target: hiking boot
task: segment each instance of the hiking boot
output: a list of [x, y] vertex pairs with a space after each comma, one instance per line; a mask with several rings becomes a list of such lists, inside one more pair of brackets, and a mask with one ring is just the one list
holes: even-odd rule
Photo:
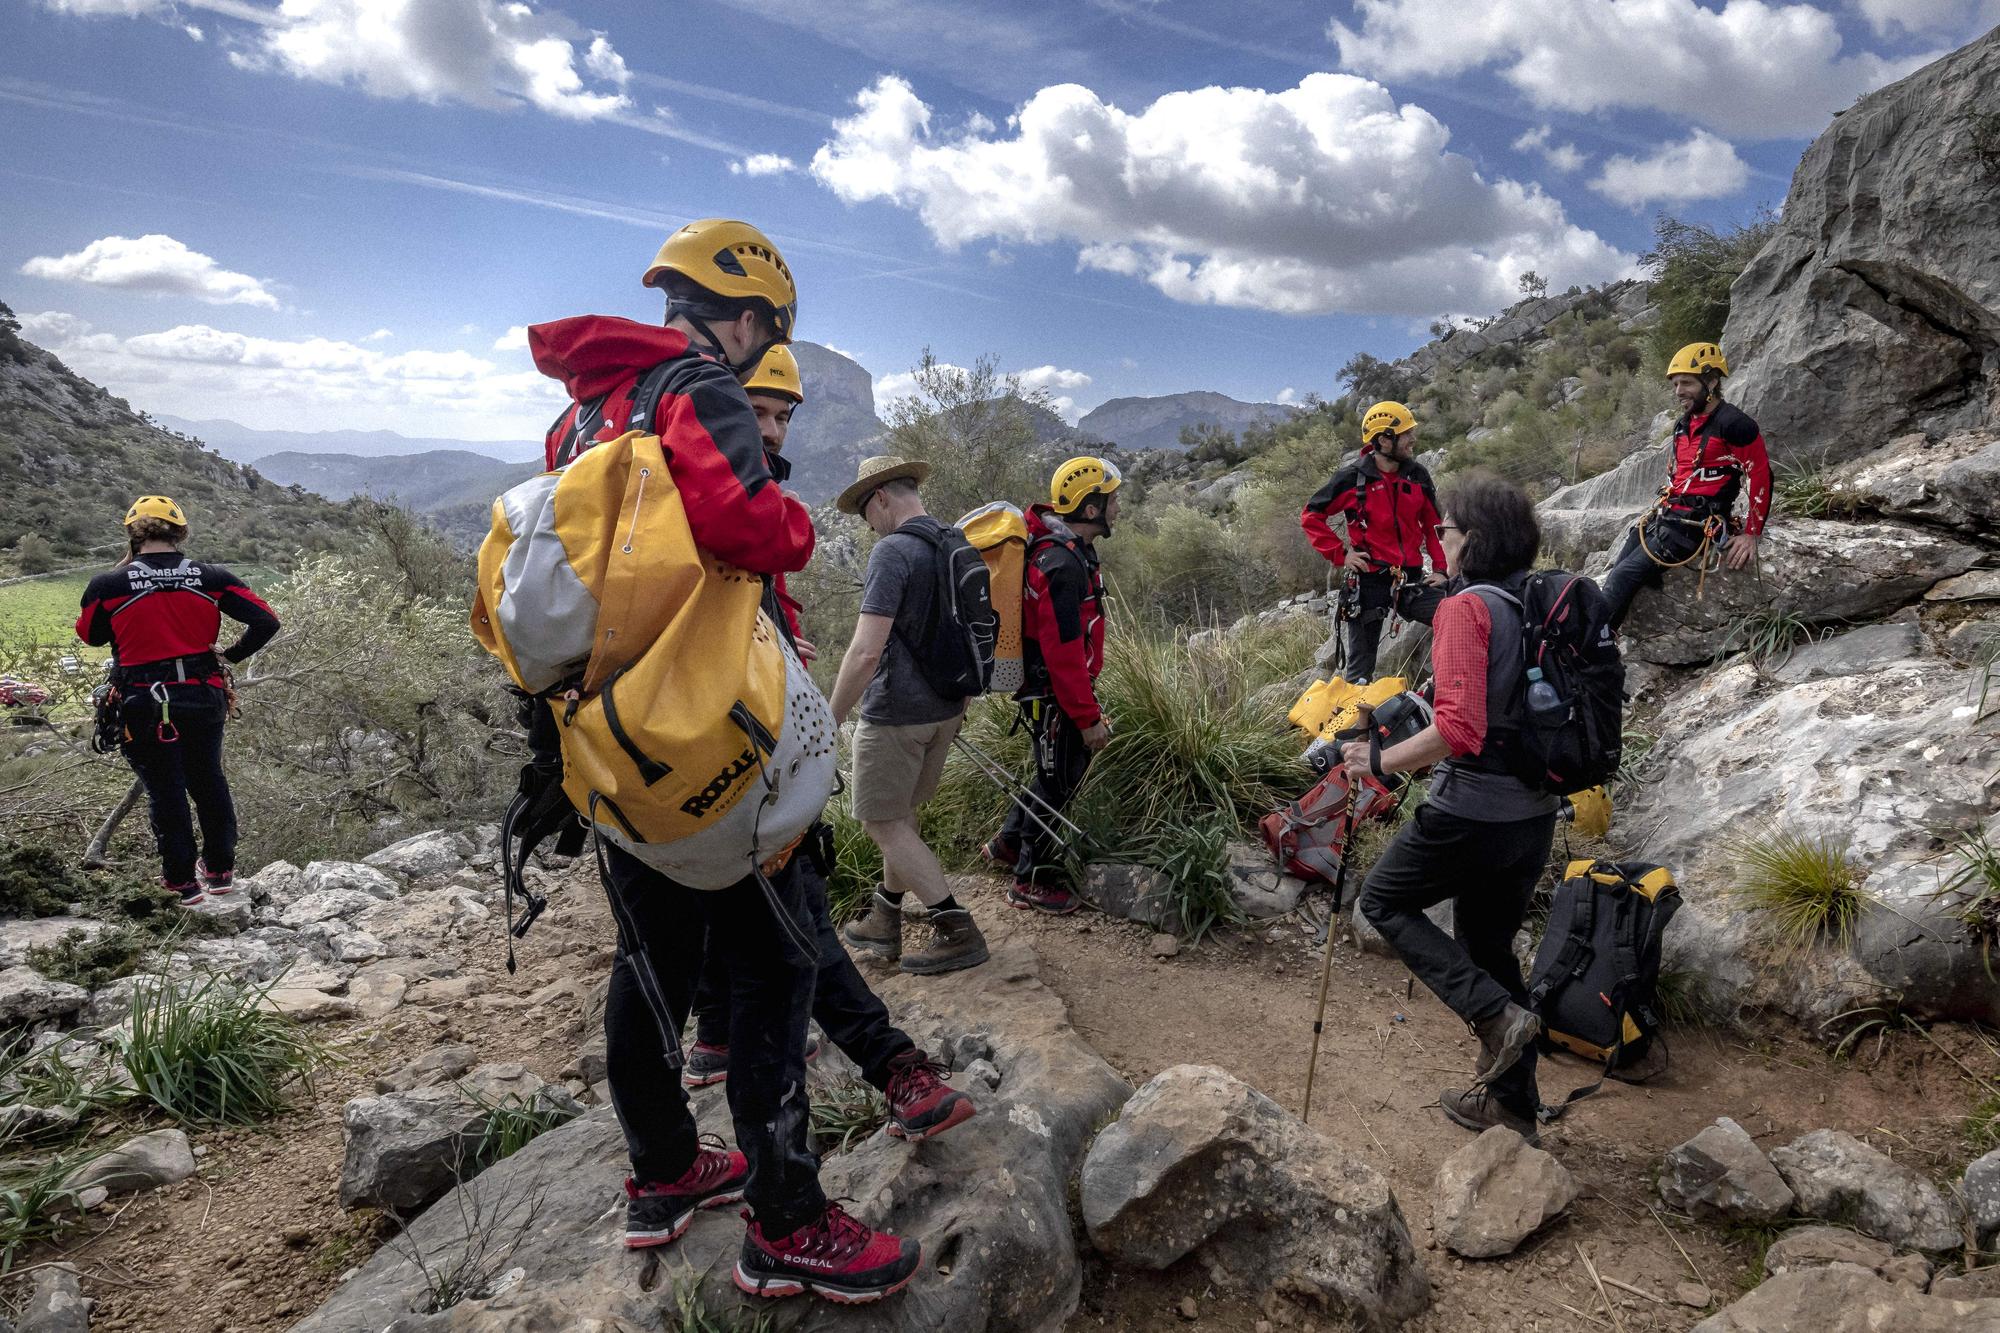
[[179, 905], [183, 907], [191, 907], [206, 901], [207, 895], [201, 883], [197, 880], [176, 884], [163, 876], [159, 882], [162, 888], [177, 894], [179, 899]]
[[210, 895], [222, 895], [233, 891], [233, 870], [210, 872], [203, 861], [198, 859], [196, 869], [197, 877]]
[[890, 1112], [889, 1135], [908, 1141], [919, 1141], [939, 1134], [977, 1114], [969, 1097], [945, 1084], [946, 1066], [928, 1057], [922, 1049], [913, 1049], [892, 1058], [886, 1096]]
[[1483, 1081], [1489, 1081], [1510, 1069], [1529, 1049], [1541, 1031], [1541, 1022], [1534, 1013], [1510, 1001], [1502, 1012], [1490, 1019], [1470, 1024], [1482, 1046], [1481, 1057], [1476, 1063], [1477, 1076]]
[[990, 839], [980, 847], [979, 854], [983, 860], [998, 869], [1011, 870], [1018, 862], [1020, 854], [1018, 844], [1001, 833]]
[[[684, 1065], [683, 1084], [690, 1089], [703, 1087], [724, 1082], [728, 1076], [729, 1055], [727, 1045], [714, 1045], [697, 1041], [689, 1048]], [[803, 1059], [809, 1064], [820, 1054], [820, 1039], [809, 1031]]]
[[880, 891], [872, 895], [868, 913], [844, 926], [842, 933], [843, 938], [849, 945], [893, 963], [901, 958], [903, 921], [900, 903], [893, 903]]
[[733, 1275], [736, 1286], [745, 1293], [770, 1298], [787, 1297], [810, 1291], [838, 1304], [872, 1303], [907, 1286], [922, 1260], [919, 1242], [870, 1229], [848, 1215], [837, 1203], [829, 1202], [822, 1217], [785, 1237], [768, 1237], [754, 1219], [748, 1226]]
[[1483, 1086], [1467, 1090], [1448, 1089], [1440, 1093], [1439, 1104], [1448, 1118], [1456, 1124], [1478, 1133], [1497, 1126], [1515, 1130], [1531, 1147], [1539, 1143], [1539, 1131], [1535, 1116], [1519, 1114], [1505, 1107]]
[[626, 1248], [635, 1249], [666, 1245], [684, 1233], [696, 1211], [740, 1202], [749, 1172], [744, 1154], [724, 1148], [720, 1139], [706, 1136], [695, 1162], [675, 1182], [651, 1182], [642, 1186], [629, 1177], [624, 1184], [627, 1197]]
[[928, 947], [903, 956], [900, 969], [905, 973], [928, 975], [970, 968], [985, 962], [989, 956], [988, 945], [967, 908], [930, 912], [926, 920], [932, 933]]
[[1058, 885], [1045, 884], [1018, 878], [1008, 893], [1008, 900], [1015, 908], [1036, 910], [1056, 915], [1063, 915], [1075, 911], [1080, 904], [1075, 894], [1068, 889]]

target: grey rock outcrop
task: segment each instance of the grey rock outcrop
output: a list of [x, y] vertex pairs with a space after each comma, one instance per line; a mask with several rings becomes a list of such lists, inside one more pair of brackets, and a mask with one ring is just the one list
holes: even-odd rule
[[1962, 1300], [1929, 1296], [1905, 1286], [1891, 1285], [1864, 1268], [1837, 1263], [1829, 1267], [1785, 1273], [1769, 1279], [1723, 1311], [1695, 1325], [1691, 1333], [1891, 1333], [2000, 1333], [2000, 1301]]
[[192, 1176], [197, 1169], [189, 1139], [183, 1130], [168, 1128], [132, 1137], [110, 1151], [84, 1164], [64, 1181], [64, 1188], [75, 1192], [98, 1187], [112, 1193], [134, 1192], [173, 1184]]
[[1923, 434], [1906, 435], [1836, 471], [1829, 484], [1837, 503], [1896, 519], [1946, 526], [1988, 536], [2000, 530], [2000, 436], [1990, 431], [1971, 431], [1934, 441]]
[[1166, 876], [1153, 868], [1124, 863], [1097, 863], [1086, 867], [1085, 895], [1091, 903], [1107, 914], [1153, 927], [1157, 930], [1179, 929], [1179, 917]]
[[1253, 920], [1282, 916], [1292, 911], [1307, 888], [1305, 881], [1283, 874], [1274, 863], [1268, 849], [1260, 844], [1237, 842], [1227, 846], [1227, 886], [1232, 899], [1245, 916]]
[[93, 939], [107, 928], [106, 923], [85, 917], [54, 916], [48, 917], [19, 919], [11, 918], [0, 919], [0, 971], [27, 963], [29, 949], [47, 947], [59, 943], [72, 933], [79, 933], [85, 940]]
[[82, 1009], [88, 1001], [89, 993], [78, 986], [50, 979], [23, 963], [0, 971], [0, 1028], [15, 1025], [27, 1025], [71, 1015]]
[[340, 1201], [344, 1208], [372, 1207], [407, 1213], [426, 1206], [481, 1169], [480, 1153], [491, 1113], [497, 1108], [512, 1106], [572, 1118], [583, 1110], [568, 1093], [515, 1064], [484, 1065], [452, 1083], [351, 1100], [342, 1112], [346, 1143], [340, 1182]]
[[1530, 1145], [1515, 1131], [1495, 1126], [1446, 1159], [1438, 1173], [1432, 1227], [1439, 1244], [1467, 1258], [1494, 1258], [1512, 1253], [1519, 1245], [1563, 1213], [1579, 1190], [1572, 1175], [1548, 1153]]
[[462, 834], [436, 829], [386, 846], [364, 857], [363, 864], [412, 881], [446, 876], [464, 867], [466, 861], [476, 850], [471, 840]]
[[436, 1085], [460, 1078], [471, 1071], [480, 1062], [476, 1048], [460, 1043], [448, 1043], [431, 1049], [415, 1057], [399, 1069], [376, 1080], [375, 1088], [378, 1094], [405, 1092]]
[[1992, 378], [2000, 363], [2000, 251], [1990, 241], [2000, 229], [2000, 193], [1985, 125], [1995, 110], [2000, 78], [2000, 30], [1856, 102], [1813, 142], [1796, 169], [1776, 233], [1735, 282], [1723, 344], [1738, 361], [1730, 395], [1758, 418], [1777, 458], [1816, 454], [1842, 460], [1869, 451], [1886, 438], [1919, 428], [1938, 434], [1996, 421]]
[[1168, 1069], [1142, 1087], [1092, 1145], [1079, 1182], [1082, 1212], [1093, 1246], [1118, 1262], [1159, 1270], [1197, 1251], [1255, 1287], [1300, 1297], [1368, 1329], [1393, 1328], [1428, 1304], [1428, 1286], [1393, 1193], [1381, 1175], [1223, 1070], [1189, 1065]]
[[1862, 1233], [1893, 1244], [1938, 1251], [1960, 1243], [1958, 1211], [1932, 1182], [1841, 1130], [1817, 1130], [1770, 1154], [1772, 1163], [1798, 1197], [1798, 1210], [1805, 1215], [1851, 1224]]
[[[925, 1260], [910, 1291], [864, 1310], [844, 1310], [823, 1302], [795, 1303], [801, 1328], [934, 1333], [936, 1329], [1052, 1330], [1061, 1326], [1079, 1300], [1081, 1270], [1068, 1218], [1068, 1188], [1092, 1133], [1129, 1094], [1129, 1087], [1069, 1028], [1062, 1002], [1040, 982], [1034, 955], [1024, 940], [1000, 925], [987, 927], [993, 958], [941, 988], [931, 979], [890, 975], [876, 987], [911, 1037], [961, 1065], [985, 1058], [999, 1071], [999, 1088], [989, 1093], [960, 1079], [980, 1113], [937, 1139], [910, 1146], [882, 1134], [824, 1163], [821, 1180], [828, 1195], [853, 1198], [862, 1221], [920, 1239]], [[607, 1328], [654, 1333], [676, 1326], [641, 1258], [623, 1250], [619, 1182], [628, 1170], [624, 1140], [608, 1107], [550, 1131], [423, 1213], [397, 1242], [383, 1248], [294, 1333], [342, 1333], [397, 1325], [398, 1333]], [[477, 1218], [492, 1234], [511, 1235], [532, 1212], [535, 1221], [493, 1271], [522, 1274], [502, 1295], [483, 1294], [440, 1316], [418, 1317], [407, 1313], [425, 1281], [411, 1254], [460, 1255]], [[728, 1275], [744, 1231], [733, 1209], [700, 1213], [671, 1256], [696, 1276], [710, 1309], [741, 1308]], [[728, 1130], [721, 1088], [695, 1095], [702, 1130]]]
[[1974, 1229], [1975, 1240], [1982, 1249], [1993, 1250], [1996, 1238], [2000, 1238], [2000, 1148], [1986, 1154], [1967, 1167], [1963, 1177], [1962, 1192], [1965, 1205]]
[[1662, 1198], [1670, 1207], [1695, 1215], [1734, 1221], [1768, 1222], [1789, 1214], [1796, 1196], [1745, 1130], [1733, 1120], [1724, 1116], [1666, 1154], [1658, 1184]]
[[17, 1333], [88, 1333], [90, 1318], [95, 1302], [82, 1294], [79, 1278], [74, 1268], [67, 1264], [56, 1264], [35, 1271], [27, 1302], [19, 1312], [16, 1327]]
[[1884, 1281], [1922, 1291], [1928, 1286], [1932, 1267], [1922, 1255], [1898, 1252], [1894, 1246], [1842, 1227], [1811, 1225], [1792, 1228], [1772, 1242], [1765, 1255], [1765, 1269], [1770, 1273], [1810, 1270], [1838, 1263], [1851, 1264], [1868, 1270]]

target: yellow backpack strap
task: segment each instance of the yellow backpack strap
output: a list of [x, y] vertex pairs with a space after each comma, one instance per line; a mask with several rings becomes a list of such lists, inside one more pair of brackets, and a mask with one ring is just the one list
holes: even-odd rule
[[611, 540], [600, 593], [595, 642], [582, 678], [581, 693], [587, 697], [595, 694], [616, 670], [646, 646], [629, 642], [648, 554], [636, 548], [633, 536], [640, 530], [649, 488], [656, 503], [675, 493], [667, 469], [664, 447], [654, 429], [654, 419], [676, 361], [666, 361], [646, 372], [635, 385], [625, 433], [619, 439], [596, 448], [629, 448], [631, 460], [617, 517], [619, 530]]

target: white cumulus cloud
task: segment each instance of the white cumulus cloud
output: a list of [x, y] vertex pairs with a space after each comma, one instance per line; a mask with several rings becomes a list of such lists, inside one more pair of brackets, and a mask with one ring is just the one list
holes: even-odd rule
[[729, 164], [731, 174], [759, 177], [779, 175], [797, 171], [797, 163], [789, 157], [770, 153], [756, 153]]
[[527, 326], [510, 326], [507, 332], [493, 342], [492, 351], [525, 351], [528, 347]]
[[394, 336], [393, 331], [384, 327], [375, 330], [363, 338], [362, 342], [376, 342], [389, 340]]
[[565, 118], [589, 121], [629, 110], [630, 102], [621, 89], [630, 76], [622, 58], [603, 34], [587, 32], [558, 11], [536, 8], [522, 0], [283, 0], [271, 21], [231, 57], [239, 66], [276, 69], [313, 82], [357, 85], [373, 96], [502, 108], [523, 103]]
[[1127, 112], [1077, 84], [1043, 88], [1025, 103], [1004, 132], [976, 125], [949, 131], [934, 127], [932, 111], [901, 78], [886, 76], [857, 96], [857, 113], [841, 121], [811, 161], [813, 175], [848, 203], [882, 199], [916, 211], [940, 245], [952, 249], [977, 241], [1077, 245], [1080, 266], [1142, 279], [1176, 300], [1301, 314], [1346, 311], [1401, 313], [1508, 305], [1516, 275], [1532, 266], [1563, 286], [1607, 280], [1632, 270], [1632, 258], [1568, 220], [1561, 205], [1533, 185], [1483, 179], [1468, 158], [1445, 150], [1450, 132], [1423, 108], [1398, 105], [1382, 86], [1354, 76], [1316, 73], [1285, 92], [1213, 87], [1165, 95], [1137, 113]]
[[52, 349], [66, 345], [90, 334], [92, 326], [86, 321], [71, 313], [56, 311], [24, 313], [18, 316], [22, 335], [29, 341], [43, 347]]
[[1536, 106], [1580, 112], [1619, 108], [1654, 109], [1738, 138], [1811, 137], [1859, 95], [1893, 80], [1943, 53], [1886, 57], [1867, 52], [1845, 54], [1836, 16], [1811, 4], [1729, 0], [1716, 8], [1691, 0], [1491, 0], [1473, 7], [1458, 0], [1355, 0], [1356, 27], [1336, 20], [1328, 26], [1345, 68], [1375, 77], [1445, 79], [1490, 65]]
[[1580, 169], [1586, 162], [1586, 155], [1570, 143], [1555, 144], [1551, 142], [1553, 131], [1552, 126], [1544, 125], [1518, 136], [1512, 145], [1516, 152], [1535, 152], [1554, 170], [1563, 174], [1570, 174]]
[[1658, 200], [1676, 201], [1726, 197], [1742, 189], [1749, 179], [1749, 169], [1728, 142], [1699, 129], [1683, 141], [1667, 145], [1647, 158], [1636, 158], [1620, 155], [1606, 160], [1599, 175], [1589, 183], [1592, 189], [1617, 203], [1634, 209]]
[[19, 270], [28, 277], [74, 282], [148, 294], [185, 296], [213, 304], [237, 304], [276, 309], [280, 303], [260, 279], [222, 268], [214, 259], [165, 234], [150, 234], [134, 238], [111, 236], [94, 241], [80, 251], [59, 256], [40, 256], [29, 259]]

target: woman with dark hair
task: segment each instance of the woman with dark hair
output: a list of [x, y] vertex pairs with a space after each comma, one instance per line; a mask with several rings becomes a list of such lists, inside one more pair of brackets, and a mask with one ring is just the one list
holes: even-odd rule
[[[1540, 545], [1532, 502], [1516, 486], [1477, 474], [1446, 490], [1438, 532], [1456, 591], [1439, 606], [1433, 623], [1434, 721], [1419, 734], [1379, 752], [1378, 776], [1435, 766], [1428, 795], [1368, 875], [1359, 902], [1361, 911], [1423, 982], [1472, 1027], [1482, 1046], [1473, 1087], [1442, 1091], [1439, 1104], [1451, 1120], [1476, 1132], [1501, 1124], [1536, 1142], [1539, 1099], [1534, 1073], [1539, 1020], [1525, 1007], [1528, 991], [1512, 945], [1549, 855], [1559, 801], [1514, 777], [1505, 753], [1518, 729], [1523, 683], [1521, 592]], [[1356, 779], [1371, 772], [1370, 746], [1356, 742], [1342, 756]], [[1429, 921], [1426, 910], [1448, 899], [1454, 904], [1454, 936]]]
[[[177, 892], [185, 906], [231, 890], [238, 828], [221, 758], [223, 731], [230, 704], [226, 663], [239, 663], [263, 646], [280, 628], [270, 606], [221, 565], [192, 562], [180, 549], [189, 531], [184, 513], [169, 497], [145, 496], [136, 501], [124, 517], [130, 555], [118, 568], [92, 578], [84, 594], [75, 632], [88, 644], [113, 646], [110, 681], [119, 703], [123, 753], [147, 790], [150, 819], [163, 865], [162, 885]], [[247, 627], [234, 644], [218, 652], [216, 643], [223, 614]], [[200, 827], [199, 850], [188, 805], [191, 798]]]

